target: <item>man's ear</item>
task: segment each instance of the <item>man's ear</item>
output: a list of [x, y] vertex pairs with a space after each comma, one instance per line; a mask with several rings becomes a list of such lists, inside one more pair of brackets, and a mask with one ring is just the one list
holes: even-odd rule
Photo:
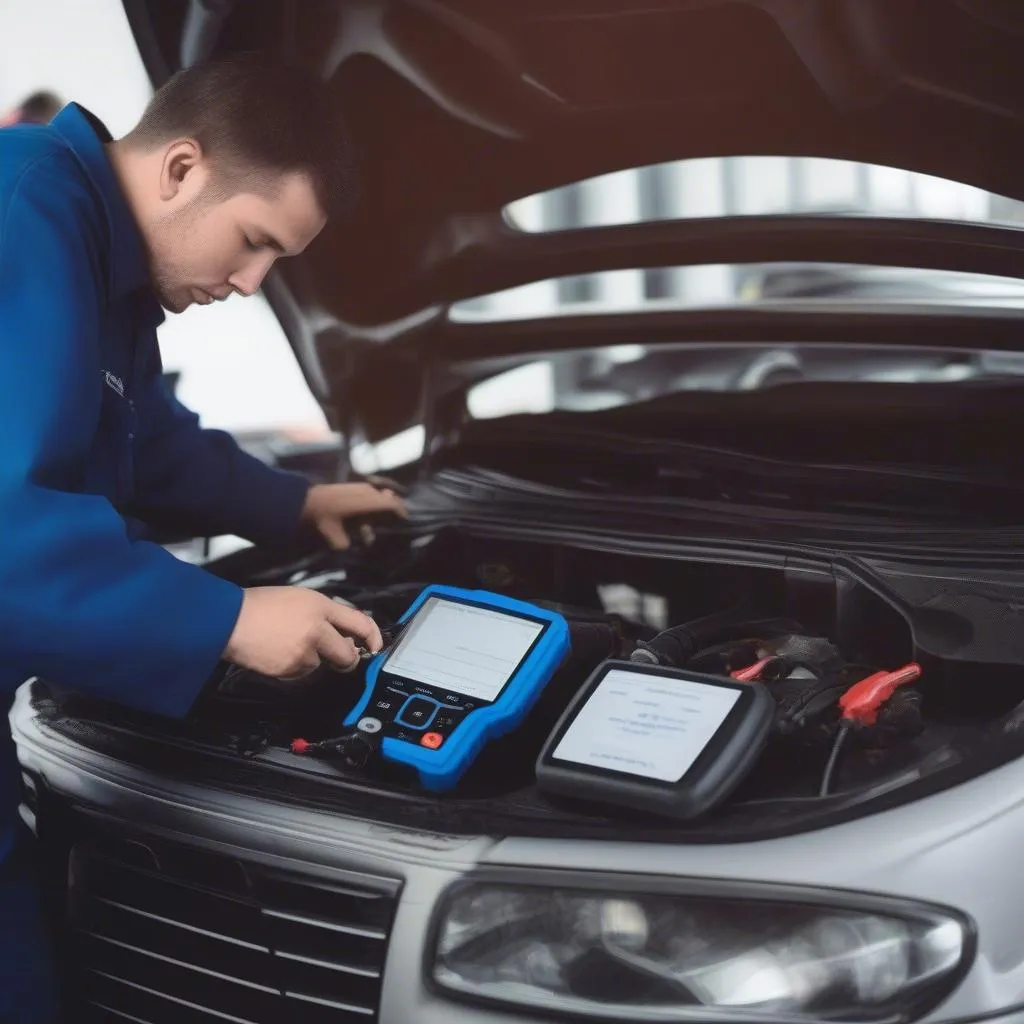
[[198, 194], [205, 176], [205, 163], [202, 148], [196, 140], [188, 138], [173, 141], [165, 151], [161, 165], [160, 180], [160, 199], [167, 201], [187, 195]]

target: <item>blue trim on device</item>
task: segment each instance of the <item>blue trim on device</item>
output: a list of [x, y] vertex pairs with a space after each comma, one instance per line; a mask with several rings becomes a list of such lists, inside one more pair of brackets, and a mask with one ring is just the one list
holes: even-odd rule
[[[439, 597], [517, 615], [543, 623], [544, 628], [513, 676], [493, 703], [470, 710], [438, 750], [433, 750], [393, 737], [384, 737], [379, 750], [385, 759], [411, 767], [418, 772], [420, 782], [425, 788], [440, 792], [454, 787], [488, 742], [511, 731], [520, 725], [549, 681], [571, 650], [568, 623], [560, 614], [515, 599], [481, 590], [470, 590], [432, 584], [424, 589], [400, 619], [401, 624], [408, 621], [430, 597]], [[367, 668], [364, 694], [344, 720], [345, 727], [352, 727], [364, 716], [379, 677], [391, 651], [373, 658]]]

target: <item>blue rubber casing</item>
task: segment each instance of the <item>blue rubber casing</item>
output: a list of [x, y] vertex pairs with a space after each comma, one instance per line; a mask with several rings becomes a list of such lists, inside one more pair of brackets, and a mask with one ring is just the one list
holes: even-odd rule
[[[489, 741], [513, 730], [521, 723], [570, 650], [568, 622], [559, 614], [521, 601], [485, 591], [432, 585], [425, 588], [399, 620], [402, 624], [413, 617], [430, 597], [446, 598], [544, 622], [544, 628], [511, 679], [493, 703], [470, 711], [440, 749], [432, 750], [399, 738], [384, 736], [379, 751], [385, 759], [414, 768], [424, 788], [440, 792], [452, 789]], [[364, 694], [343, 722], [346, 727], [354, 727], [363, 716], [390, 655], [389, 651], [371, 660], [367, 667]]]

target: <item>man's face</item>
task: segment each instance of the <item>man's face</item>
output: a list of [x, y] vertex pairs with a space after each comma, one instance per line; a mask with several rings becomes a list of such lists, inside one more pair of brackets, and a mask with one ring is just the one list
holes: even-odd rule
[[195, 302], [204, 305], [237, 293], [248, 296], [256, 292], [276, 259], [303, 251], [322, 229], [326, 221], [307, 176], [292, 172], [271, 179], [271, 188], [257, 193], [242, 191], [234, 192], [216, 184], [215, 177], [194, 166], [151, 222], [147, 231], [153, 281], [160, 303], [171, 312], [179, 313]]

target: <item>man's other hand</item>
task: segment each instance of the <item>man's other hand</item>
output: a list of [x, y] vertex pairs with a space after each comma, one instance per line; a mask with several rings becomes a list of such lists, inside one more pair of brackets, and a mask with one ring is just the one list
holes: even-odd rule
[[383, 644], [380, 631], [372, 619], [360, 612], [336, 603], [316, 591], [291, 587], [259, 587], [245, 590], [241, 611], [223, 656], [229, 662], [271, 677], [283, 679], [300, 678], [311, 673], [325, 660], [345, 671], [358, 664], [359, 656], [352, 636], [373, 653], [379, 651]]
[[[345, 526], [345, 520], [373, 514], [389, 513], [404, 518], [408, 515], [403, 501], [391, 490], [378, 488], [369, 483], [316, 484], [309, 489], [302, 514], [302, 520], [314, 526], [324, 538], [330, 547], [336, 550], [344, 550], [350, 548], [351, 540]], [[372, 543], [373, 537], [372, 530], [365, 525], [362, 534], [363, 543]]]

